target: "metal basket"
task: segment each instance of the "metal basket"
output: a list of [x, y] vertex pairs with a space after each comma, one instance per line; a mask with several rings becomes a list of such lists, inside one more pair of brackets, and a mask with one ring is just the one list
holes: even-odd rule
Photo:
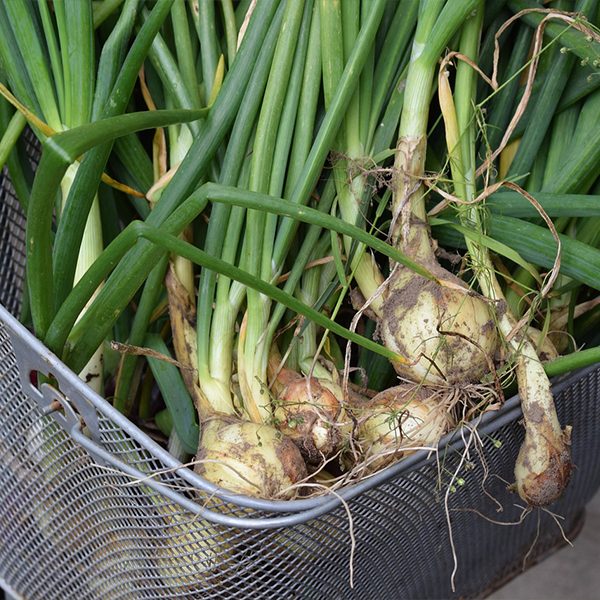
[[[547, 512], [531, 513], [521, 524], [510, 527], [495, 525], [473, 511], [504, 522], [517, 522], [523, 514], [516, 497], [505, 491], [523, 436], [518, 398], [511, 398], [502, 410], [485, 415], [477, 429], [482, 445], [479, 452], [468, 427], [442, 441], [437, 458], [422, 452], [337, 494], [283, 503], [224, 494], [180, 464], [74, 375], [13, 317], [19, 310], [24, 274], [24, 217], [6, 175], [0, 181], [0, 323], [0, 586], [11, 595], [32, 599], [269, 598], [362, 599], [472, 598], [483, 596], [562, 543], [562, 532]], [[567, 493], [551, 509], [562, 517], [561, 526], [570, 535], [580, 526], [583, 509], [600, 485], [600, 368], [590, 368], [556, 381], [554, 388], [561, 423], [573, 425], [572, 453], [577, 469]], [[54, 376], [60, 391], [44, 383], [40, 392], [32, 383], [34, 371]], [[451, 478], [459, 467], [464, 486]]]

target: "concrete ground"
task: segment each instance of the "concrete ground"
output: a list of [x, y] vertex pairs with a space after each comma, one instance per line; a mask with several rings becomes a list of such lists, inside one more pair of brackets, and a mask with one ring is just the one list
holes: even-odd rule
[[528, 570], [489, 597], [489, 600], [600, 600], [600, 492], [595, 496], [586, 509], [586, 520], [581, 532], [572, 542], [574, 547], [566, 546], [539, 564]]

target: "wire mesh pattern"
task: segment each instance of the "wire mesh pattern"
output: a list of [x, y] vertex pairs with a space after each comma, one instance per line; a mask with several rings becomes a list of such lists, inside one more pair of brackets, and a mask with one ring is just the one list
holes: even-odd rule
[[[133, 436], [101, 405], [95, 404], [99, 431], [98, 445], [114, 458], [106, 465], [97, 460], [50, 416], [46, 416], [38, 402], [23, 391], [19, 370], [32, 368], [16, 361], [9, 325], [0, 321], [0, 580], [29, 599], [256, 598], [327, 599], [476, 598], [563, 542], [562, 531], [548, 512], [531, 512], [521, 524], [505, 528], [485, 519], [517, 523], [523, 514], [519, 499], [506, 490], [524, 431], [514, 418], [488, 435], [470, 436], [468, 454], [449, 445], [422, 467], [404, 471], [324, 514], [292, 526], [269, 529], [223, 526], [195, 513], [150, 486], [148, 480], [134, 480], [118, 465], [129, 465], [150, 476], [216, 514], [247, 518], [269, 517], [268, 507], [253, 509], [194, 490], [180, 472], [164, 472], [166, 465], [138, 435]], [[561, 422], [573, 425], [573, 460], [578, 467], [566, 495], [551, 509], [562, 517], [561, 526], [567, 534], [577, 529], [583, 508], [600, 485], [600, 402], [600, 370], [590, 370], [556, 396]], [[15, 208], [15, 200], [3, 182], [0, 214], [10, 215], [0, 226], [0, 239], [7, 239], [12, 251], [1, 248], [0, 275], [5, 283], [1, 302], [15, 314], [19, 308], [22, 271], [24, 220]], [[452, 478], [460, 465], [461, 486]]]
[[[2, 284], [0, 288], [0, 303], [15, 315], [20, 306], [25, 272], [25, 250], [23, 241], [26, 220], [22, 209], [16, 201], [10, 202], [0, 201], [0, 280]], [[0, 175], [0, 199], [10, 198], [14, 201], [14, 190], [7, 174], [7, 170], [5, 166]]]
[[[0, 280], [2, 284], [0, 288], [0, 303], [13, 314], [17, 314], [21, 306], [23, 285], [25, 276], [26, 253], [24, 240], [25, 236], [26, 218], [23, 210], [15, 195], [15, 191], [10, 179], [7, 167], [3, 167], [0, 171]], [[40, 143], [30, 129], [27, 127], [17, 146], [17, 150], [26, 153], [33, 169], [38, 162], [40, 153]]]

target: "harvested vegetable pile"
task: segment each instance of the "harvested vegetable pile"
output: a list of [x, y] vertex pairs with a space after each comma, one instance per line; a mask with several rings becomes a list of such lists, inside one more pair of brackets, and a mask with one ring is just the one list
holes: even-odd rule
[[[284, 499], [333, 490], [368, 476], [420, 449], [435, 449], [443, 435], [501, 405], [517, 388], [522, 402], [526, 437], [515, 468], [515, 489], [528, 506], [547, 506], [561, 496], [572, 474], [569, 423], [558, 423], [548, 377], [599, 361], [600, 270], [600, 2], [559, 0], [542, 5], [530, 0], [305, 0], [142, 1], [138, 0], [6, 0], [0, 3], [0, 152], [27, 217], [27, 278], [21, 320], [76, 373], [181, 461], [193, 460], [195, 472], [223, 488], [251, 496]], [[42, 143], [41, 159], [34, 177], [23, 151], [23, 129], [28, 125]]]

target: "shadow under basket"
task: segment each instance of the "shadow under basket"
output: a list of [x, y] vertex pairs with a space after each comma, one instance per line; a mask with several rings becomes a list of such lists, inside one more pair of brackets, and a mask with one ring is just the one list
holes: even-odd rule
[[[147, 599], [184, 598], [397, 599], [481, 598], [563, 544], [563, 533], [550, 513], [535, 510], [516, 526], [499, 526], [482, 517], [507, 523], [520, 521], [523, 502], [506, 490], [524, 434], [518, 397], [511, 398], [499, 412], [486, 414], [477, 427], [482, 449], [471, 444], [465, 460], [469, 428], [443, 439], [437, 458], [423, 451], [339, 493], [285, 503], [224, 494], [178, 462], [102, 398], [94, 393], [17, 321], [23, 287], [25, 220], [6, 175], [0, 179], [0, 468], [0, 586], [10, 595], [32, 599]], [[573, 426], [572, 456], [576, 469], [567, 492], [551, 507], [567, 536], [575, 535], [581, 526], [583, 510], [600, 485], [600, 369], [597, 365], [555, 380], [553, 388], [561, 424]], [[39, 391], [32, 383], [33, 372], [52, 373], [60, 389], [44, 384]], [[453, 474], [460, 465], [463, 484], [448, 492]]]

